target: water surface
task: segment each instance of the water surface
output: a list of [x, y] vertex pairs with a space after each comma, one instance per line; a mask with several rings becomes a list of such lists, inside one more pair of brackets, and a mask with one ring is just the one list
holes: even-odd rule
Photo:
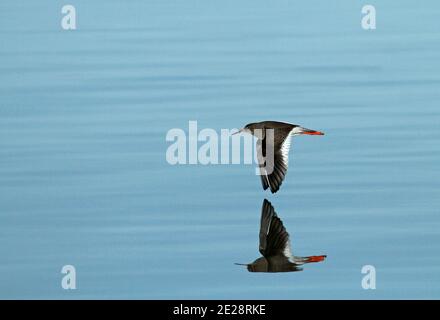
[[[414, 1], [376, 3], [378, 29], [367, 32], [360, 27], [362, 1], [213, 1], [75, 1], [78, 30], [64, 32], [60, 26], [62, 1], [5, 1], [0, 6], [0, 298], [196, 298], [200, 299], [403, 298], [440, 298], [440, 218], [439, 214], [440, 148], [440, 32], [440, 3], [426, 0], [423, 6]], [[327, 133], [324, 137], [299, 137], [292, 143], [291, 165], [281, 191], [274, 195], [264, 193], [251, 165], [171, 166], [165, 160], [167, 130], [174, 128], [187, 128], [189, 120], [197, 120], [200, 128], [236, 128], [253, 121], [278, 120], [296, 123]], [[266, 197], [272, 202], [290, 233], [295, 254], [327, 253], [327, 261], [309, 265], [306, 271], [278, 274], [249, 273], [233, 263], [252, 261], [257, 253], [261, 201]], [[61, 267], [67, 264], [76, 266], [78, 290], [68, 291], [61, 289]], [[363, 290], [361, 268], [367, 264], [376, 266], [377, 290]]]

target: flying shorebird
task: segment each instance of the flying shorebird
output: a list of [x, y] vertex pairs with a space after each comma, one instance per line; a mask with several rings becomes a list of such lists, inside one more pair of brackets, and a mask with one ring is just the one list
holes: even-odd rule
[[246, 265], [249, 272], [285, 272], [302, 271], [301, 266], [307, 263], [318, 262], [325, 260], [326, 255], [312, 256], [304, 257], [294, 256], [291, 251], [289, 235], [280, 219], [275, 212], [273, 207], [269, 201], [265, 199], [264, 200], [262, 208], [260, 229], [259, 238], [259, 250], [262, 256], [249, 264], [236, 264], [239, 265]]
[[[271, 188], [270, 189], [273, 194], [278, 191], [285, 177], [288, 166], [288, 155], [290, 147], [290, 142], [291, 136], [302, 135], [300, 134], [315, 135], [324, 135], [324, 133], [318, 131], [305, 128], [298, 125], [274, 121], [264, 121], [260, 122], [247, 124], [244, 128], [232, 134], [244, 132], [249, 133], [257, 137], [257, 155], [260, 165], [260, 173], [263, 189]], [[266, 163], [266, 167], [262, 166], [266, 158], [266, 150], [273, 150], [273, 162], [270, 167], [270, 171], [267, 170], [267, 160]], [[273, 138], [268, 139], [269, 134], [266, 131], [271, 128], [273, 134]]]

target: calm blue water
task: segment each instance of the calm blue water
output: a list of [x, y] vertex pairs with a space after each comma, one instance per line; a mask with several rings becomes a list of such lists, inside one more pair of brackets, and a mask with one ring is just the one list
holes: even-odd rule
[[[73, 1], [77, 11], [77, 31], [63, 31], [60, 26], [62, 1], [5, 1], [0, 6], [0, 298], [142, 298], [261, 299], [342, 298], [368, 299], [389, 298], [440, 298], [440, 169], [440, 2], [432, 1], [369, 2], [377, 9], [377, 31], [364, 31], [360, 26], [362, 1], [184, 1]], [[165, 160], [167, 130], [174, 128], [187, 128], [189, 120], [197, 120], [200, 128], [236, 128], [253, 121], [278, 120], [296, 123], [327, 133], [324, 137], [297, 137], [292, 145], [290, 170], [280, 191], [275, 196], [263, 191], [251, 165], [171, 166]], [[279, 274], [252, 274], [233, 262], [252, 262], [258, 255], [258, 233], [261, 203], [268, 197], [292, 237], [293, 252], [298, 255], [328, 254], [325, 262], [306, 266], [303, 272]], [[61, 268], [68, 263], [77, 267], [77, 291], [61, 289]], [[361, 268], [367, 264], [376, 266], [377, 290], [363, 290]]]

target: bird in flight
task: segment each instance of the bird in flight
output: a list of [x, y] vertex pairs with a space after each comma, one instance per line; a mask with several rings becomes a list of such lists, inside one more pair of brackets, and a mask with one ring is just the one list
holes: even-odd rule
[[288, 123], [273, 121], [263, 121], [261, 122], [248, 124], [243, 128], [232, 134], [245, 133], [249, 133], [257, 137], [257, 157], [259, 162], [260, 172], [259, 172], [264, 190], [270, 188], [272, 193], [276, 193], [279, 189], [285, 177], [288, 167], [288, 155], [290, 147], [291, 136], [295, 136], [304, 134], [309, 135], [325, 135], [322, 132], [305, 128], [298, 125]]
[[304, 257], [294, 256], [292, 253], [289, 235], [280, 219], [277, 215], [271, 203], [266, 199], [264, 199], [262, 207], [259, 240], [259, 250], [262, 256], [251, 263], [247, 264], [243, 264], [235, 263], [238, 265], [246, 265], [249, 272], [285, 272], [302, 271], [301, 266], [307, 263], [320, 262], [326, 259], [326, 255], [310, 256]]

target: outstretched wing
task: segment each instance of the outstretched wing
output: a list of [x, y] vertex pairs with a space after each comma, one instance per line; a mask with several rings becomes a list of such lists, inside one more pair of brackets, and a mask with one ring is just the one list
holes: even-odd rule
[[263, 256], [268, 257], [278, 255], [282, 255], [288, 259], [292, 257], [289, 235], [282, 222], [278, 217], [272, 205], [268, 200], [264, 199], [262, 208], [260, 230], [259, 239], [260, 237], [259, 251]]
[[[290, 134], [291, 128], [284, 129], [275, 129], [273, 139], [266, 134], [263, 138], [257, 141], [257, 153], [260, 170], [260, 176], [264, 190], [270, 188], [271, 192], [274, 193], [278, 191], [286, 175], [288, 167], [288, 158], [291, 142]], [[273, 163], [269, 162], [270, 154], [267, 152], [270, 147], [273, 152]]]

